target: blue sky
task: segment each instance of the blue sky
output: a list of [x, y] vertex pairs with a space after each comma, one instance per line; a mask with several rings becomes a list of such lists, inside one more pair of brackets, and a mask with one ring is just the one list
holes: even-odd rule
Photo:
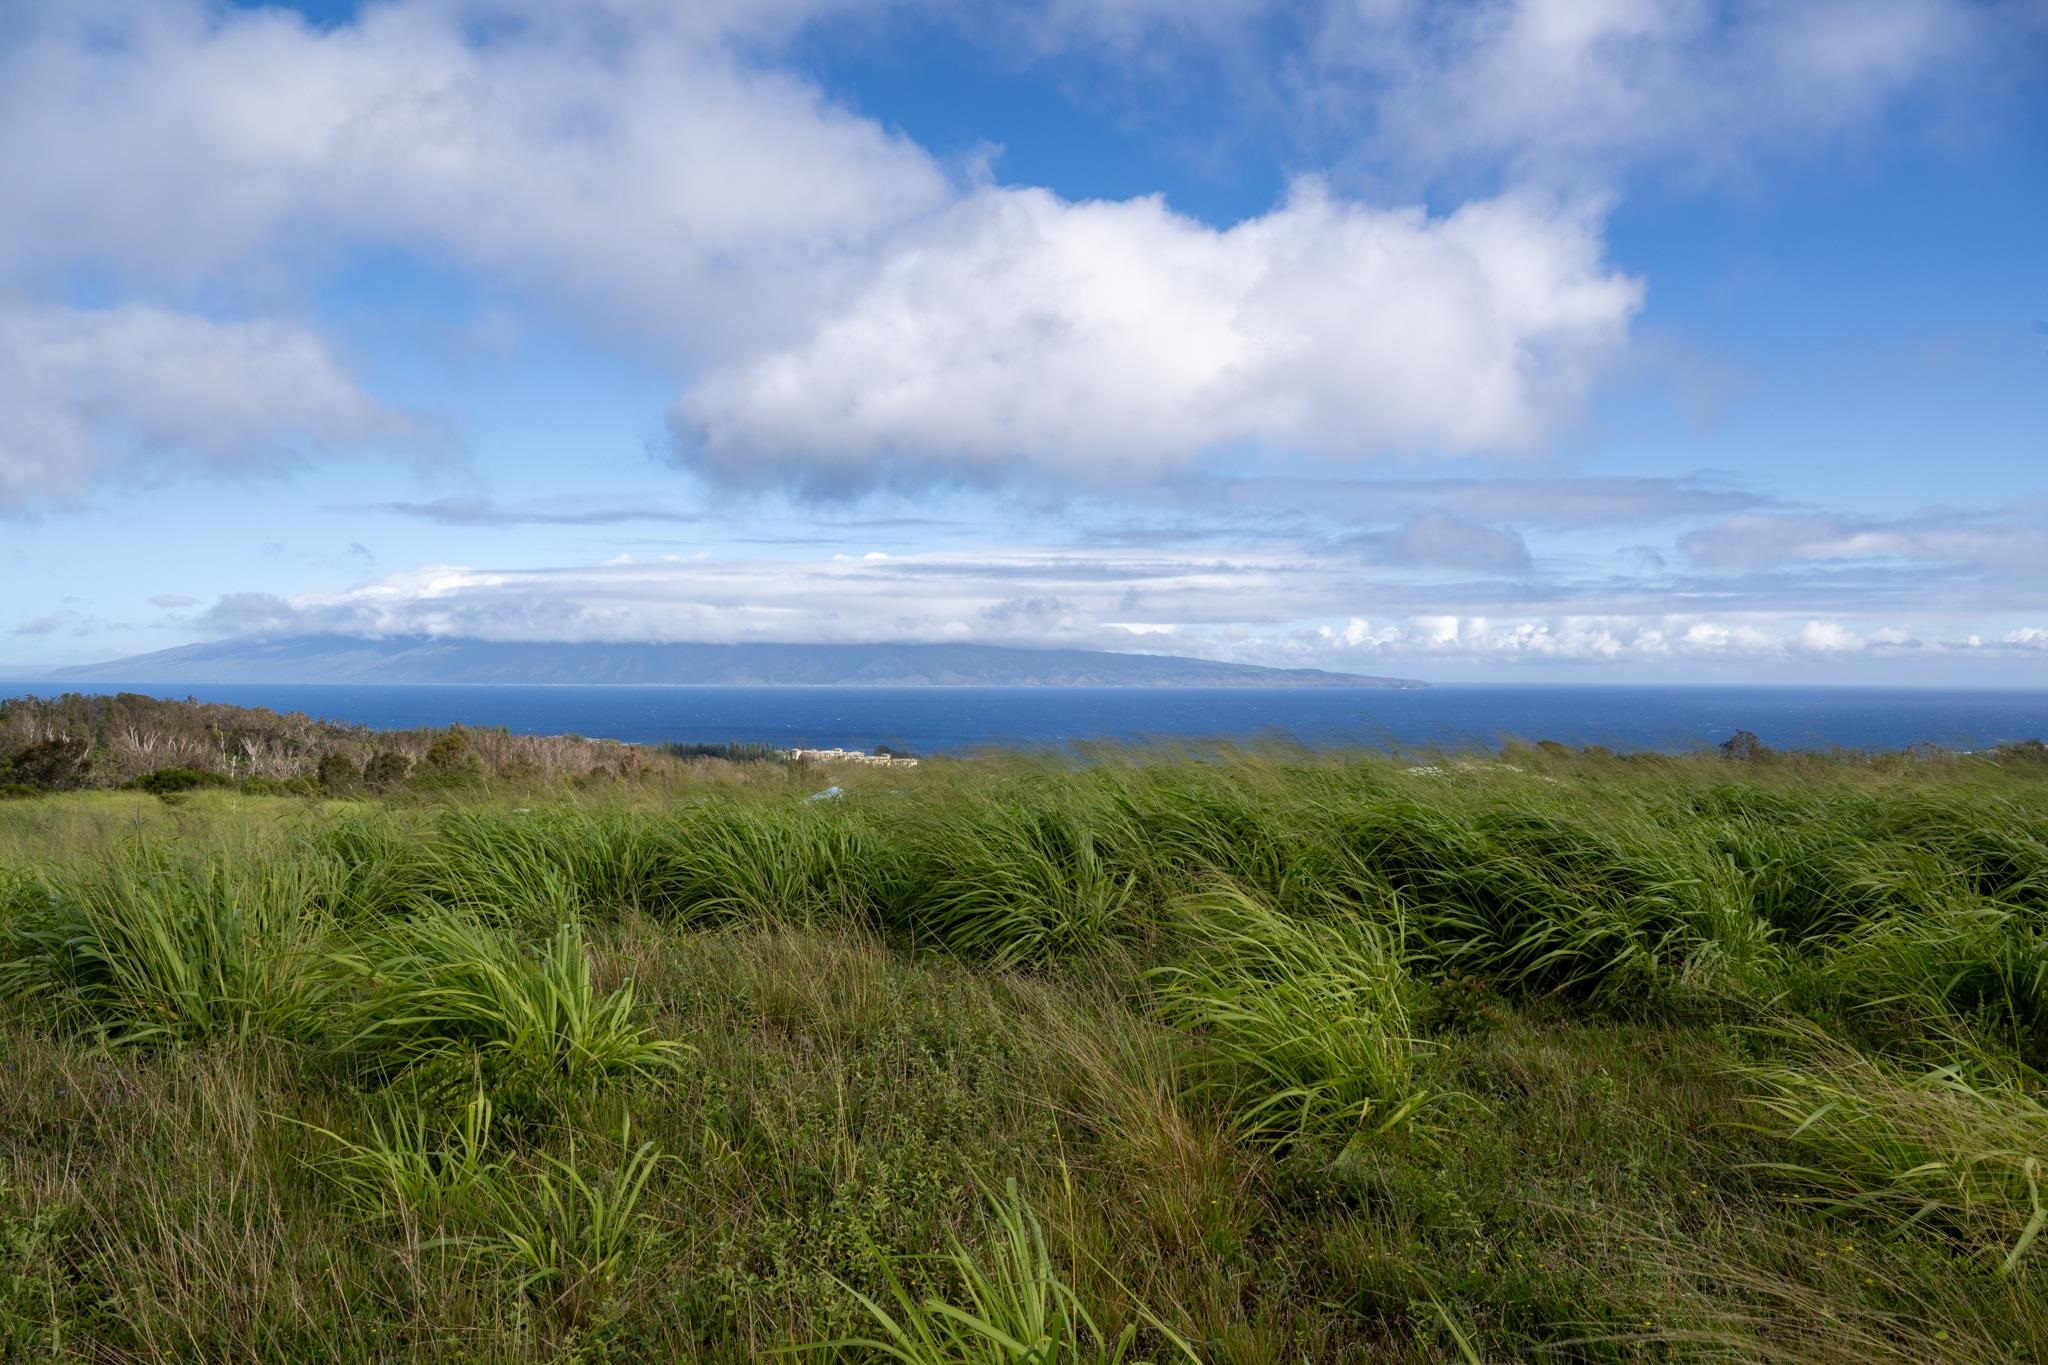
[[566, 640], [957, 640], [1149, 650], [1440, 679], [2048, 684], [2048, 7], [2035, 0], [1477, 0], [1181, 0], [700, 0], [415, 0], [275, 6], [27, 0], [0, 26], [0, 666], [89, 661], [237, 634], [324, 630]]

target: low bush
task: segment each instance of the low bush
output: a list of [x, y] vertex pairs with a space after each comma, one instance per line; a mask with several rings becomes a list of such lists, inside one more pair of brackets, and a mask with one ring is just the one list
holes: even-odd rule
[[181, 767], [160, 768], [135, 779], [130, 785], [136, 789], [160, 796], [206, 788], [221, 788], [234, 786], [233, 779], [221, 773]]

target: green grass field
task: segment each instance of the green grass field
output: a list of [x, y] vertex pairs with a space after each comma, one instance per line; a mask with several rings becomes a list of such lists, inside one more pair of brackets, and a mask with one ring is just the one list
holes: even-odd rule
[[1289, 1362], [1362, 1360], [2040, 1360], [2048, 1344], [2048, 764], [2026, 758], [1630, 759], [1543, 749], [1475, 763], [1234, 751], [932, 761], [913, 771], [670, 773], [651, 783], [458, 787], [350, 801], [224, 791], [72, 793], [0, 805], [0, 1360], [761, 1360]]

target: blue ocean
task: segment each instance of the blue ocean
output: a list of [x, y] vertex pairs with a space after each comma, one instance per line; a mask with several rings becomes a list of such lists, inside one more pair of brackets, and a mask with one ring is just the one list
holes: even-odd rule
[[1544, 739], [1630, 751], [1685, 751], [1713, 745], [1744, 728], [1777, 748], [1898, 749], [1921, 741], [1964, 750], [2048, 734], [2048, 690], [1920, 689], [1761, 686], [1435, 686], [1418, 690], [1329, 689], [958, 688], [181, 684], [60, 684], [0, 683], [0, 696], [60, 691], [133, 692], [264, 707], [385, 729], [465, 723], [539, 734], [570, 733], [635, 742], [741, 742], [866, 749], [882, 743], [919, 753], [958, 753], [986, 747], [1062, 747], [1090, 741], [1286, 740], [1317, 747], [1363, 746], [1394, 750], [1465, 749]]

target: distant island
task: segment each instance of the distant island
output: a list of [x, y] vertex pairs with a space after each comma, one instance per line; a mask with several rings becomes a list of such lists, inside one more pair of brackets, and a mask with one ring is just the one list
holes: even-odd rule
[[1282, 669], [1181, 657], [1070, 649], [1036, 649], [964, 644], [766, 644], [505, 642], [421, 636], [304, 635], [223, 640], [49, 671], [47, 677], [59, 681], [145, 683], [226, 683], [829, 686], [1420, 688], [1422, 681], [1308, 669]]

